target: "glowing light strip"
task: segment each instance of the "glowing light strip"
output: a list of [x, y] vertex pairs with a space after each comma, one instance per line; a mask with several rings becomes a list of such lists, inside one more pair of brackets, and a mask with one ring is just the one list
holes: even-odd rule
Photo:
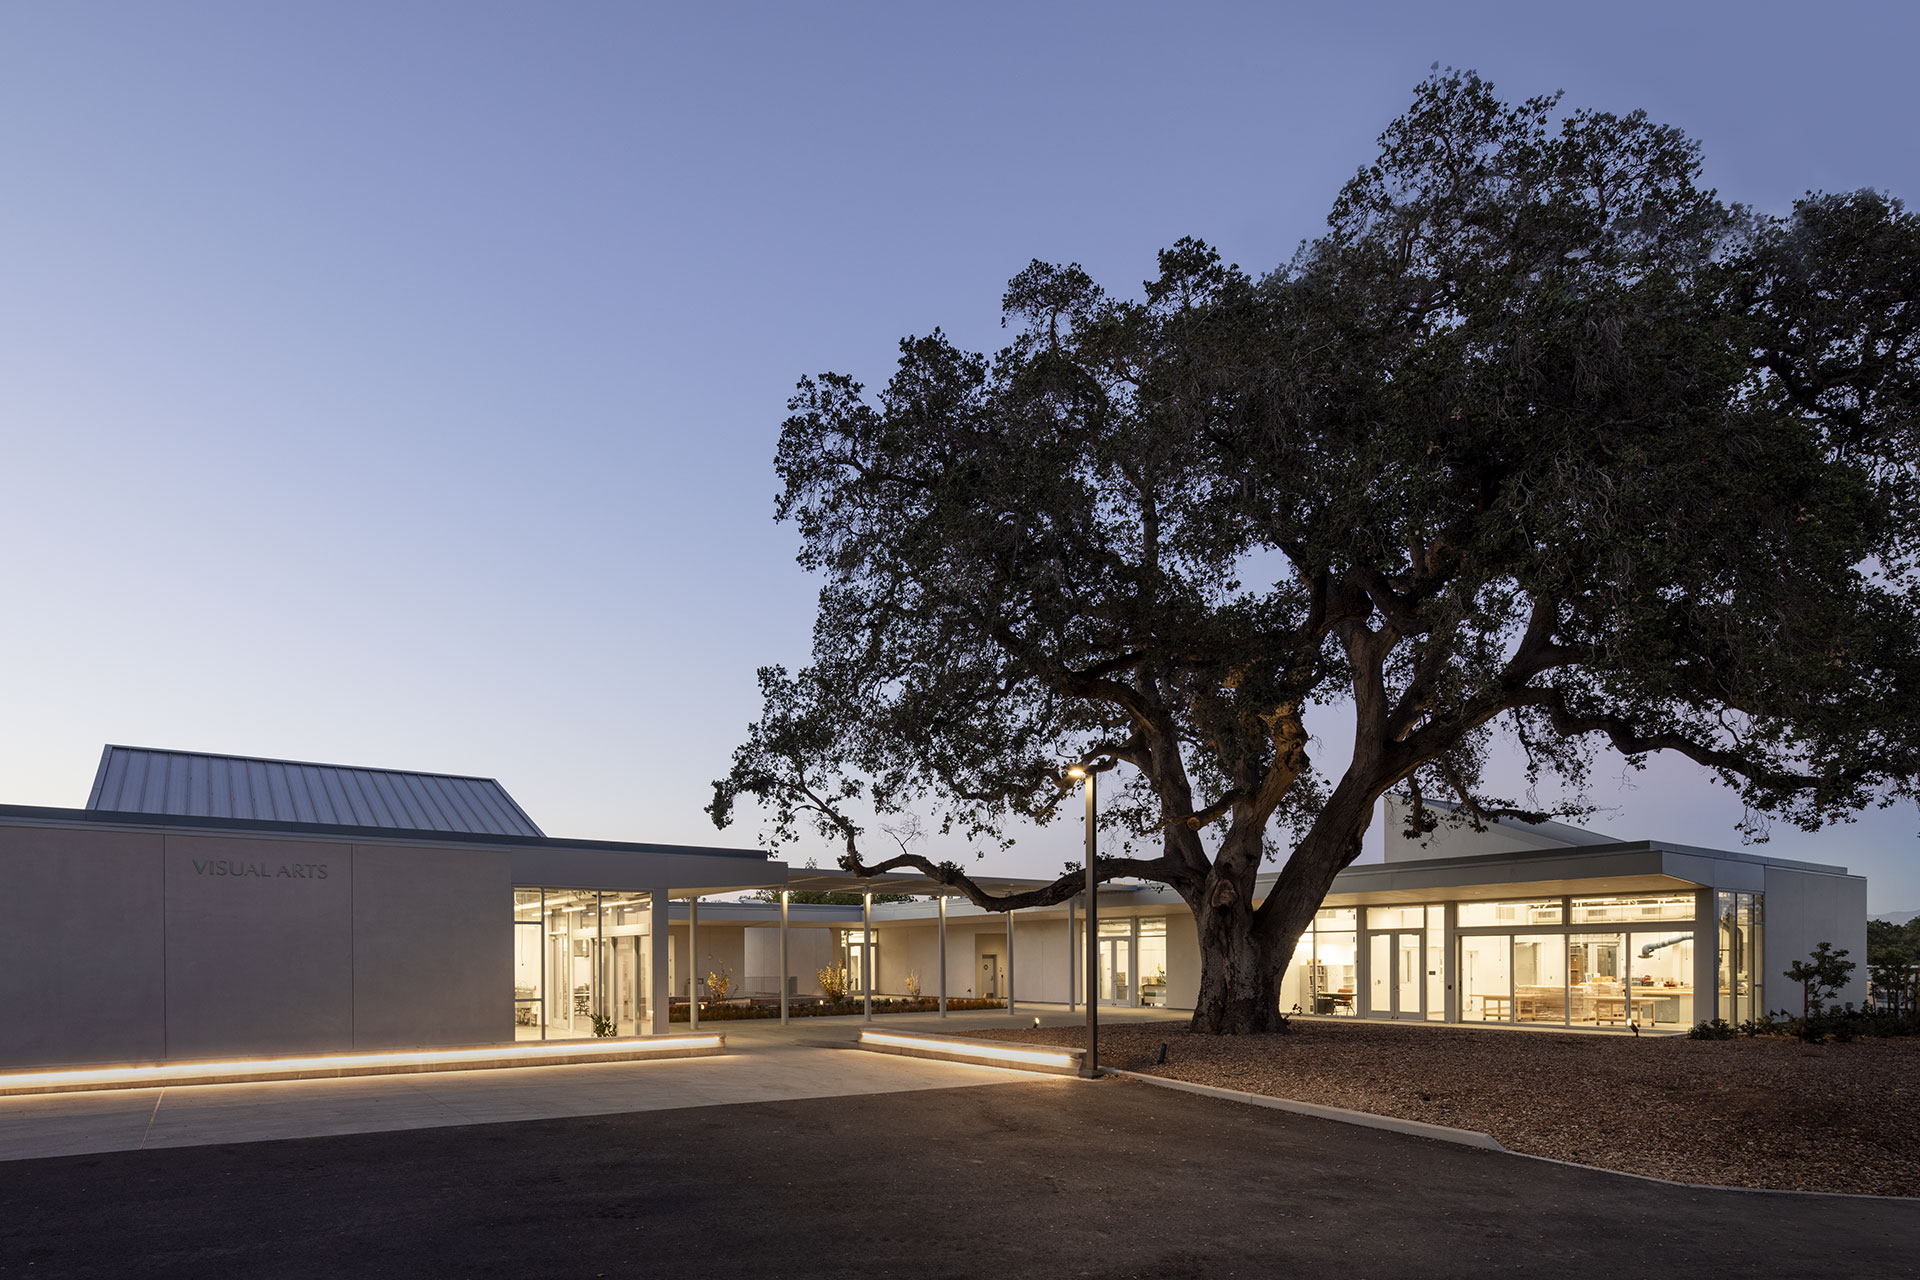
[[135, 1067], [110, 1067], [0, 1074], [0, 1091], [41, 1086], [76, 1086], [138, 1083], [160, 1085], [186, 1079], [232, 1075], [255, 1076], [293, 1072], [451, 1064], [496, 1060], [507, 1066], [519, 1059], [603, 1055], [615, 1052], [669, 1051], [723, 1047], [723, 1036], [713, 1035], [646, 1038], [609, 1043], [601, 1041], [538, 1042], [499, 1047], [183, 1063]]
[[1000, 1048], [881, 1032], [861, 1031], [860, 1042], [947, 1053], [990, 1061], [1012, 1062], [1053, 1067], [1070, 1067], [1074, 1065], [1074, 1056], [1063, 1052], [1010, 1047]]

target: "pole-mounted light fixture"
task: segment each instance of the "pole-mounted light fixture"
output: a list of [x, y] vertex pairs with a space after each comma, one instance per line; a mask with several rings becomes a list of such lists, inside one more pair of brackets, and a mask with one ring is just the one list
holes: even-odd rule
[[1098, 966], [1096, 848], [1096, 771], [1088, 766], [1076, 764], [1067, 768], [1068, 777], [1082, 780], [1084, 784], [1085, 810], [1085, 879], [1086, 891], [1085, 996], [1087, 1048], [1081, 1064], [1082, 1074], [1091, 1080], [1098, 1076]]

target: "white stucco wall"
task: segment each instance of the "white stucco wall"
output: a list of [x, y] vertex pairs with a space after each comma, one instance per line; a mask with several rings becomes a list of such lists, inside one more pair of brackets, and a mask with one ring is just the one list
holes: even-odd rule
[[[816, 975], [832, 961], [834, 936], [828, 928], [798, 927], [788, 929], [788, 969], [792, 995], [817, 996], [823, 994]], [[776, 927], [760, 926], [746, 929], [744, 935], [744, 971], [748, 983], [747, 994], [778, 995], [780, 930]]]
[[1866, 950], [1867, 882], [1861, 877], [1817, 873], [1770, 866], [1765, 870], [1765, 893], [1761, 959], [1764, 966], [1764, 997], [1768, 1010], [1799, 1011], [1802, 991], [1783, 974], [1795, 961], [1807, 958], [1820, 941], [1851, 952], [1847, 958], [1856, 963], [1851, 981], [1837, 999], [1864, 1005], [1867, 983]]

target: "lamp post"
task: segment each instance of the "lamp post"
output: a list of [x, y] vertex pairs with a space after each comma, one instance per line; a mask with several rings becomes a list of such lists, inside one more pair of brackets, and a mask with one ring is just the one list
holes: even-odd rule
[[1068, 776], [1083, 780], [1085, 803], [1085, 873], [1086, 891], [1085, 1000], [1087, 1044], [1081, 1073], [1088, 1079], [1098, 1078], [1098, 969], [1096, 849], [1096, 772], [1091, 768], [1075, 765], [1068, 770]]

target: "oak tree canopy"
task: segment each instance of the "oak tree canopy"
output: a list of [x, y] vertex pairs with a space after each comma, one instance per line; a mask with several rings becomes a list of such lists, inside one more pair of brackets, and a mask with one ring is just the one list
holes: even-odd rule
[[[810, 666], [760, 671], [764, 705], [709, 808], [724, 827], [743, 798], [765, 807], [775, 843], [821, 832], [858, 875], [911, 866], [994, 910], [1056, 903], [1085, 889], [1078, 868], [1028, 894], [986, 894], [960, 865], [874, 838], [854, 814], [922, 813], [980, 843], [999, 839], [1014, 820], [1078, 819], [1066, 766], [1104, 766], [1101, 877], [1139, 877], [1171, 886], [1194, 911], [1203, 960], [1195, 1030], [1236, 1033], [1273, 1029], [1288, 960], [1336, 874], [1354, 860], [1379, 797], [1403, 793], [1416, 829], [1436, 820], [1426, 797], [1443, 797], [1470, 816], [1549, 817], [1545, 806], [1489, 793], [1484, 766], [1497, 734], [1575, 797], [1600, 753], [1686, 756], [1740, 792], [1754, 828], [1779, 820], [1811, 828], [1915, 792], [1920, 740], [1920, 220], [1885, 193], [1810, 194], [1783, 217], [1744, 210], [1702, 187], [1699, 146], [1642, 114], [1563, 109], [1557, 96], [1506, 103], [1477, 75], [1448, 71], [1430, 77], [1331, 207], [1326, 231], [1273, 271], [1246, 273], [1194, 239], [1173, 245], [1139, 295], [1108, 293], [1078, 267], [1032, 263], [1005, 291], [1009, 346], [992, 356], [959, 349], [939, 331], [902, 341], [896, 372], [877, 392], [832, 372], [801, 381], [779, 441], [777, 515], [800, 531], [802, 564], [823, 578]], [[1309, 753], [1306, 709], [1351, 717], [1352, 755], [1328, 760]]]

